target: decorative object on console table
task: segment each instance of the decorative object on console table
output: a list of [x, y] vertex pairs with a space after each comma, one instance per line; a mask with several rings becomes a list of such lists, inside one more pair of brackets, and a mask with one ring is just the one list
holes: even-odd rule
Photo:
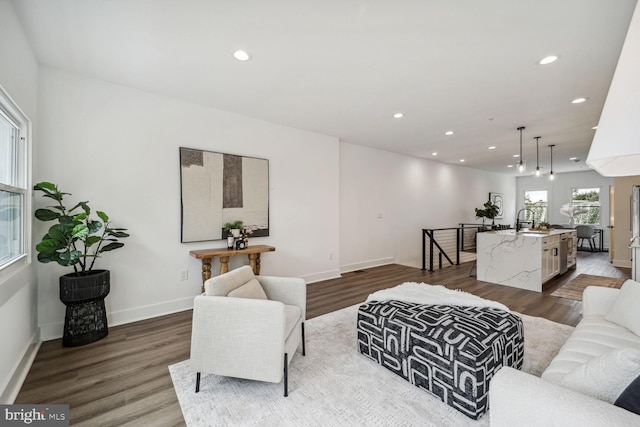
[[264, 245], [256, 245], [249, 248], [234, 250], [219, 248], [196, 250], [190, 251], [190, 255], [197, 259], [201, 259], [202, 265], [202, 292], [204, 292], [204, 282], [211, 277], [211, 262], [212, 258], [220, 258], [220, 275], [229, 271], [228, 264], [230, 256], [234, 256], [244, 254], [248, 254], [249, 263], [255, 275], [260, 275], [260, 257], [261, 253], [275, 251], [275, 247]]
[[[74, 272], [60, 277], [60, 299], [67, 306], [63, 337], [63, 345], [68, 347], [85, 345], [105, 337], [108, 333], [108, 327], [104, 300], [110, 291], [110, 272], [106, 270], [93, 270], [94, 265], [100, 254], [120, 248], [125, 245], [117, 240], [129, 236], [125, 228], [111, 228], [108, 215], [101, 211], [96, 211], [99, 220], [90, 218], [91, 210], [87, 202], [81, 202], [68, 210], [63, 204], [64, 196], [72, 194], [59, 191], [57, 185], [49, 182], [40, 182], [34, 186], [34, 190], [44, 192], [44, 197], [57, 201], [57, 206], [49, 206], [55, 210], [44, 208], [35, 210], [35, 217], [42, 221], [58, 220], [48, 231], [36, 247], [39, 261], [44, 263], [55, 262], [62, 266], [73, 267]], [[72, 213], [78, 209], [80, 213]]]
[[239, 249], [237, 246], [238, 240], [241, 236], [241, 232], [244, 228], [242, 220], [235, 220], [237, 221], [225, 223], [223, 227], [223, 235], [227, 235], [227, 249]]

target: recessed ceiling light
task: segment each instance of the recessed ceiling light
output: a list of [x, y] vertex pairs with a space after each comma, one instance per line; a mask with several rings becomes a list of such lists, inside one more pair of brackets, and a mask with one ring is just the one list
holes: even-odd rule
[[574, 161], [578, 161], [578, 158], [576, 157], [570, 157], [569, 160]]
[[518, 154], [514, 154], [513, 157], [516, 158], [520, 157], [520, 155]]
[[595, 126], [590, 129], [594, 130], [597, 130], [598, 128], [598, 126]]
[[465, 160], [464, 159], [460, 159], [460, 162], [465, 162]]
[[234, 58], [240, 61], [247, 61], [251, 59], [251, 57], [249, 53], [243, 50], [236, 50], [233, 54]]
[[492, 146], [488, 147], [489, 150], [493, 150], [496, 149], [496, 146]]
[[446, 130], [445, 135], [449, 136], [454, 134], [454, 131], [450, 130], [448, 131], [447, 132]]
[[404, 117], [404, 114], [399, 112], [397, 113], [396, 113], [392, 116], [397, 119], [400, 118]]
[[570, 101], [574, 104], [584, 103], [587, 99], [588, 98], [580, 97]]
[[437, 152], [432, 152], [432, 156], [437, 156]]
[[558, 59], [558, 56], [552, 55], [551, 55], [541, 59], [538, 63], [541, 65], [545, 65], [550, 64], [554, 62]]
[[507, 165], [508, 168], [512, 168], [514, 166], [510, 164], [511, 165]]

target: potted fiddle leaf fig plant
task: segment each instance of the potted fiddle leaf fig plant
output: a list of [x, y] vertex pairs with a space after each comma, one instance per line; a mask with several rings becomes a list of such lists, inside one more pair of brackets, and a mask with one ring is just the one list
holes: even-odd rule
[[73, 272], [60, 276], [60, 300], [67, 305], [63, 338], [63, 346], [75, 346], [87, 344], [105, 337], [108, 331], [104, 299], [110, 291], [110, 270], [94, 269], [94, 265], [101, 255], [124, 246], [118, 239], [129, 237], [126, 229], [111, 227], [111, 220], [104, 211], [95, 211], [97, 218], [92, 217], [88, 201], [79, 202], [69, 210], [64, 204], [64, 197], [71, 194], [60, 191], [55, 183], [41, 182], [34, 186], [34, 191], [41, 191], [44, 197], [52, 200], [55, 204], [35, 210], [35, 217], [43, 222], [55, 221], [37, 245], [38, 260], [43, 263], [55, 262], [63, 267], [73, 267]]
[[498, 205], [494, 204], [489, 200], [483, 204], [483, 208], [475, 208], [476, 218], [482, 218], [483, 224], [484, 225], [485, 218], [492, 220], [492, 226], [495, 222], [495, 218], [501, 210]]

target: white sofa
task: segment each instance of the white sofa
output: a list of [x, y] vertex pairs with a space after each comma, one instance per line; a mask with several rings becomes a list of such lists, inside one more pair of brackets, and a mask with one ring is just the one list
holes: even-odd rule
[[[614, 304], [620, 304], [616, 300], [621, 290], [602, 287], [588, 287], [583, 294], [583, 318], [540, 378], [511, 368], [503, 368], [493, 377], [490, 388], [490, 424], [497, 427], [528, 426], [583, 426], [640, 426], [640, 416], [607, 402], [566, 387], [567, 375], [580, 367], [593, 366], [594, 362], [589, 365], [584, 364], [617, 349], [630, 348], [640, 350], [640, 336], [628, 329], [605, 318]], [[640, 317], [640, 312], [636, 311], [634, 315]]]

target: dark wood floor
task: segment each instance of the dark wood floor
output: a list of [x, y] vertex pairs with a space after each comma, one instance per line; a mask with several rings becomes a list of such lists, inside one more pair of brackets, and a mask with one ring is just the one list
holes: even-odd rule
[[[179, 313], [111, 328], [110, 333], [105, 339], [83, 347], [63, 348], [59, 339], [43, 343], [15, 403], [48, 404], [70, 404], [72, 425], [102, 426], [150, 425], [159, 426], [185, 425], [167, 366], [189, 358], [192, 311]], [[344, 274], [343, 278], [308, 284], [308, 319], [364, 301], [368, 295], [376, 290], [391, 287], [406, 281], [413, 281], [440, 284], [502, 302], [514, 310], [525, 314], [544, 317], [562, 323], [574, 325], [580, 320], [582, 309], [581, 302], [549, 296], [553, 291], [580, 273], [625, 278], [630, 277], [630, 269], [614, 268], [608, 261], [608, 254], [580, 252], [577, 269], [551, 281], [541, 294], [477, 281], [474, 277], [469, 277], [470, 263], [433, 272], [393, 264]]]

